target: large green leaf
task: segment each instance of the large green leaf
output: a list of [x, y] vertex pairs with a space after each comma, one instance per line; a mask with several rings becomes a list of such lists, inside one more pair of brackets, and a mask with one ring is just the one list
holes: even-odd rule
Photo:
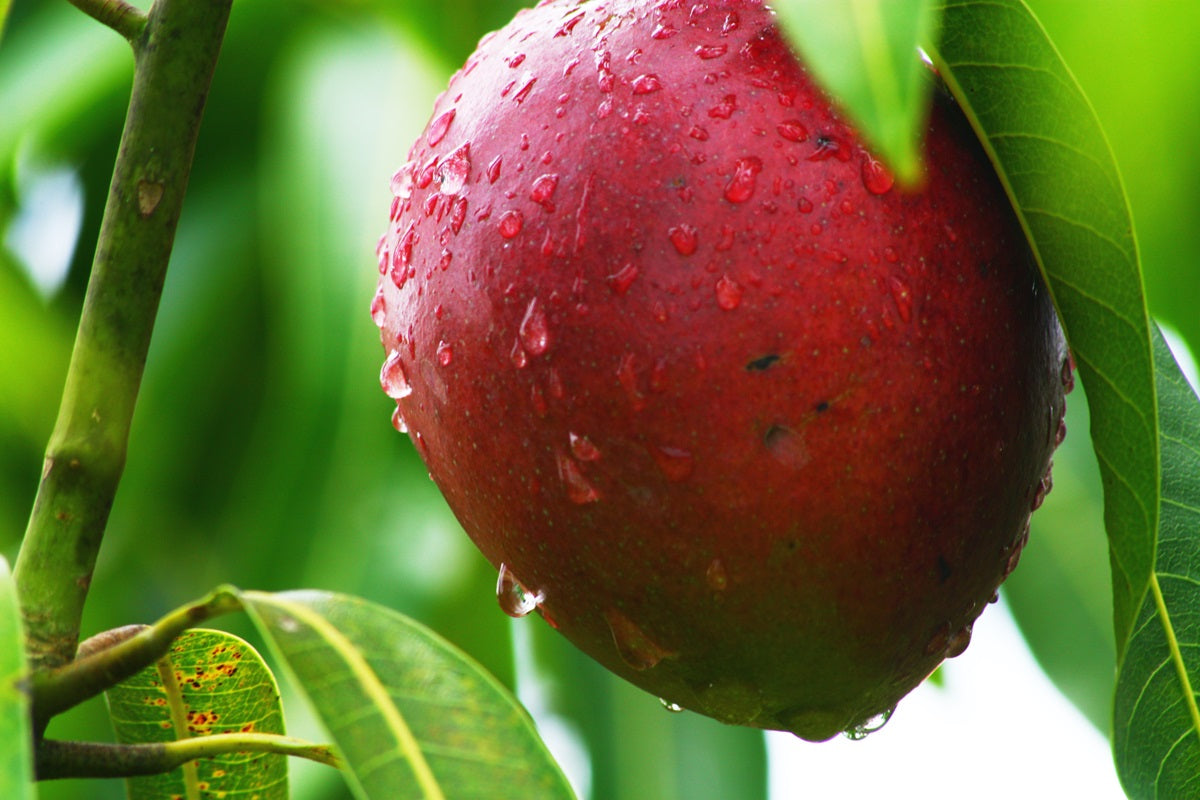
[[[253, 647], [233, 634], [197, 628], [180, 635], [167, 657], [106, 692], [116, 738], [123, 743], [167, 742], [190, 737], [243, 732], [284, 734], [280, 697], [274, 677]], [[288, 800], [287, 757], [268, 753], [235, 753], [188, 763], [170, 773], [128, 779], [129, 800], [167, 800], [174, 798], [258, 797], [262, 800]]]
[[245, 592], [241, 597], [246, 608], [286, 664], [335, 741], [344, 760], [347, 780], [358, 798], [436, 800], [573, 798], [569, 785], [539, 739], [530, 718], [511, 695], [473, 660], [421, 625], [389, 609], [357, 598], [325, 592], [304, 591], [275, 594]]
[[1156, 329], [1154, 352], [1161, 426], [1162, 501], [1155, 568], [1118, 676], [1115, 713], [1114, 749], [1119, 775], [1130, 797], [1166, 799], [1200, 797], [1200, 713], [1196, 691], [1200, 686], [1200, 457], [1200, 404]]
[[1132, 224], [1117, 168], [1094, 112], [1038, 22], [1020, 0], [957, 0], [945, 4], [940, 47], [934, 51], [936, 65], [980, 134], [1011, 197], [1054, 297], [1089, 397], [1093, 439], [1105, 492], [1105, 516], [1112, 563], [1116, 638], [1120, 658], [1150, 579], [1154, 558], [1158, 508], [1158, 425], [1148, 320]]
[[33, 800], [36, 796], [33, 784], [29, 698], [26, 687], [27, 677], [19, 609], [15, 587], [7, 561], [0, 555], [0, 797], [10, 800]]
[[786, 33], [803, 55], [807, 67], [850, 116], [864, 136], [903, 181], [915, 181], [919, 173], [919, 133], [924, 119], [929, 91], [933, 84], [918, 56], [917, 45], [934, 38], [935, 19], [930, 0], [849, 0], [833, 3], [804, 0], [778, 0], [772, 4]]

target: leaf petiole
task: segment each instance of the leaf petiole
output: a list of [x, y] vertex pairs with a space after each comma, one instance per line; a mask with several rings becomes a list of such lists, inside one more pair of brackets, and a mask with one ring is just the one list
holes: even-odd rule
[[167, 773], [190, 761], [232, 753], [251, 752], [278, 754], [303, 758], [337, 768], [341, 765], [331, 747], [277, 734], [253, 733], [224, 733], [160, 743], [130, 744], [45, 740], [40, 743], [36, 757], [36, 773], [39, 780], [70, 778], [112, 778]]

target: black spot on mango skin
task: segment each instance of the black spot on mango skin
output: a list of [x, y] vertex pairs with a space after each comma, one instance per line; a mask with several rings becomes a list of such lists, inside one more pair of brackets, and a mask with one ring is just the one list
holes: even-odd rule
[[937, 559], [937, 566], [939, 579], [941, 583], [945, 583], [951, 576], [952, 572], [952, 568], [943, 556], [939, 555]]
[[747, 371], [764, 371], [780, 360], [781, 356], [777, 354], [768, 354], [755, 359], [747, 363], [746, 368]]

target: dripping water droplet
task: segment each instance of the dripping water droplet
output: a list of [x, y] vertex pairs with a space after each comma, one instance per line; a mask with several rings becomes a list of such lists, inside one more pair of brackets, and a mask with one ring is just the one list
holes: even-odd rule
[[412, 394], [412, 388], [409, 383], [401, 362], [399, 351], [394, 349], [389, 355], [381, 368], [380, 377], [381, 386], [388, 397], [399, 400], [407, 397]]
[[525, 350], [531, 355], [537, 356], [546, 352], [550, 344], [549, 330], [545, 313], [539, 300], [535, 297], [529, 303], [519, 328], [519, 336]]
[[501, 564], [497, 581], [496, 592], [498, 602], [502, 610], [511, 617], [521, 618], [526, 616], [537, 608], [544, 600], [543, 593], [530, 591], [522, 584], [505, 564]]
[[970, 644], [972, 633], [972, 625], [968, 624], [958, 631], [949, 641], [946, 647], [945, 654], [945, 658], [954, 658], [964, 653]]
[[604, 613], [620, 657], [633, 669], [641, 671], [654, 667], [664, 658], [670, 657], [676, 654], [661, 647], [645, 634], [645, 632], [626, 616], [615, 609], [610, 609]]
[[861, 741], [871, 734], [883, 728], [891, 718], [895, 709], [889, 709], [884, 712], [873, 716], [863, 722], [844, 732], [845, 737], [853, 741]]
[[370, 310], [371, 318], [376, 326], [382, 328], [386, 318], [386, 302], [381, 285], [374, 296], [371, 303]]

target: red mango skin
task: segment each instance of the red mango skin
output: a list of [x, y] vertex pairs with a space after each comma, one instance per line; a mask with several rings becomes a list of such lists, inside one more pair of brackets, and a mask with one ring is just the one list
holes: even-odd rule
[[817, 741], [880, 718], [946, 658], [966, 647], [971, 625], [1015, 563], [1044, 492], [1064, 410], [1065, 345], [1023, 234], [989, 162], [955, 103], [935, 91], [920, 187], [908, 191], [894, 182], [791, 54], [761, 2], [549, 1], [484, 39], [436, 103], [429, 126], [394, 179], [390, 223], [379, 245], [380, 281], [372, 309], [388, 359], [382, 378], [419, 452], [464, 528], [488, 559], [540, 597], [544, 619], [605, 667], [664, 700], [729, 723], [786, 730]]

